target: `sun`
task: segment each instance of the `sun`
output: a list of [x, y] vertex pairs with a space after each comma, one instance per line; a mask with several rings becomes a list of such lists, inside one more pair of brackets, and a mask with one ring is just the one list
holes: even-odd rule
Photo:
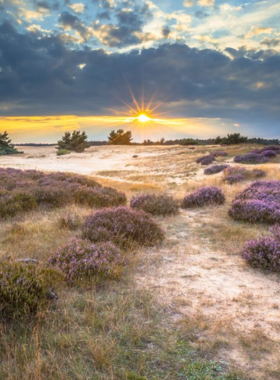
[[137, 116], [137, 120], [142, 123], [146, 123], [152, 120], [151, 118], [146, 115], [146, 114], [143, 113]]

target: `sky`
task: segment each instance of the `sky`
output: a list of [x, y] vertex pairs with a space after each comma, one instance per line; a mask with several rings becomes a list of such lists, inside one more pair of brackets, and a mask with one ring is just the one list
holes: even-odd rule
[[[78, 129], [85, 130], [91, 140], [105, 140], [110, 130], [120, 128], [132, 130], [135, 142], [147, 139], [194, 137], [205, 138], [237, 132], [250, 136], [280, 138], [280, 0], [231, 0], [57, 0], [0, 0], [0, 133], [7, 129], [15, 142], [55, 142], [65, 131]], [[142, 113], [149, 115], [148, 123], [140, 123], [136, 116]]]

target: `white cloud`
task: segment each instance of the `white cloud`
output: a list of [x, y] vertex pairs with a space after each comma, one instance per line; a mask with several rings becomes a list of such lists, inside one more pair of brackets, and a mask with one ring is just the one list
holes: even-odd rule
[[271, 34], [273, 32], [273, 28], [256, 27], [251, 27], [250, 31], [246, 34], [245, 38], [251, 38], [258, 35], [265, 34]]
[[73, 12], [79, 13], [83, 13], [85, 8], [85, 5], [82, 3], [75, 3], [71, 5], [68, 6], [73, 10], [75, 11]]
[[185, 7], [192, 7], [194, 4], [194, 0], [185, 0], [183, 4]]
[[214, 5], [215, 4], [215, 0], [199, 0], [198, 3], [201, 7], [202, 6], [209, 7]]
[[42, 29], [40, 25], [33, 24], [26, 28], [27, 30], [33, 33], [35, 33], [39, 32], [43, 34], [48, 34], [53, 32], [50, 30]]
[[84, 62], [83, 64], [79, 64], [78, 66], [82, 71], [86, 65]]

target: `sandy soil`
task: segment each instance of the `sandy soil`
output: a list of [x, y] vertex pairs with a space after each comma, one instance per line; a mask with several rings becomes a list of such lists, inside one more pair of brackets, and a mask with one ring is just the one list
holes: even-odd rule
[[[231, 187], [221, 182], [221, 174], [208, 177], [203, 174], [203, 168], [195, 163], [195, 159], [213, 148], [197, 148], [193, 150], [186, 147], [115, 147], [105, 146], [91, 148], [83, 154], [73, 154], [57, 158], [55, 148], [24, 148], [24, 155], [0, 157], [0, 167], [16, 167], [22, 169], [35, 169], [49, 171], [65, 171], [91, 175], [124, 190], [124, 184], [154, 183], [162, 189], [179, 197], [202, 184], [215, 184], [223, 187], [228, 200], [227, 205], [217, 208], [209, 208], [192, 211], [181, 211], [179, 216], [158, 220], [166, 230], [167, 238], [164, 244], [160, 247], [142, 251], [140, 255], [137, 283], [152, 290], [157, 298], [165, 305], [168, 315], [181, 326], [186, 336], [201, 351], [234, 365], [250, 374], [252, 379], [280, 379], [280, 276], [271, 274], [266, 274], [248, 267], [240, 257], [241, 248], [245, 241], [267, 231], [265, 227], [241, 225], [232, 221], [226, 214], [232, 199], [246, 184]], [[280, 178], [278, 162], [262, 166], [268, 171], [268, 179]], [[230, 157], [220, 162], [233, 162]]]

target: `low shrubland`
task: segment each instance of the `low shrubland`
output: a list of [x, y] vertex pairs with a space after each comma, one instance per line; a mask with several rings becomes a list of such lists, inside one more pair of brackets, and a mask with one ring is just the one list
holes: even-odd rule
[[258, 222], [271, 224], [276, 223], [280, 223], [280, 181], [256, 181], [235, 197], [228, 215], [237, 220], [254, 223]]
[[109, 242], [94, 244], [89, 241], [80, 239], [72, 239], [69, 243], [59, 248], [52, 256], [49, 260], [49, 264], [62, 271], [67, 281], [71, 283], [80, 279], [86, 278], [97, 279], [110, 279], [119, 278], [121, 271], [121, 267], [123, 266], [124, 262], [119, 249]]
[[223, 171], [229, 167], [229, 165], [224, 164], [222, 165], [214, 165], [209, 167], [204, 170], [204, 174], [209, 175], [215, 174], [219, 173]]
[[182, 204], [182, 208], [203, 207], [201, 206], [212, 205], [220, 205], [224, 203], [225, 201], [225, 197], [221, 189], [220, 189], [216, 187], [203, 187], [199, 189], [192, 193], [187, 195], [183, 200]]
[[264, 177], [266, 174], [266, 172], [260, 169], [257, 169], [249, 170], [243, 167], [236, 166], [234, 167], [229, 167], [225, 170], [224, 171], [224, 176], [223, 180], [228, 183], [232, 184], [245, 181], [248, 180], [252, 180]]
[[85, 222], [82, 227], [83, 238], [88, 239], [93, 242], [106, 242], [110, 241], [118, 246], [126, 248], [134, 245], [135, 244], [145, 246], [153, 245], [163, 240], [164, 234], [160, 227], [152, 220], [148, 214], [142, 211], [135, 210], [122, 206], [117, 208], [109, 208], [103, 209], [87, 217]]
[[133, 209], [137, 209], [142, 210], [150, 214], [155, 215], [161, 215], [165, 216], [178, 214], [179, 210], [178, 202], [173, 197], [166, 194], [139, 194], [141, 195], [134, 196], [131, 200], [130, 205]]
[[52, 208], [62, 207], [73, 202], [91, 207], [104, 207], [124, 205], [126, 202], [126, 195], [109, 187], [103, 187], [91, 179], [86, 177], [72, 174], [62, 173], [55, 173], [47, 174], [42, 172], [31, 170], [24, 171], [16, 169], [0, 169], [0, 218], [12, 217], [20, 213], [29, 211], [39, 206], [43, 207]]
[[267, 271], [280, 272], [280, 226], [277, 225], [270, 229], [272, 236], [263, 236], [258, 239], [247, 242], [242, 252], [242, 256], [248, 264], [255, 268], [259, 268]]
[[237, 163], [256, 164], [261, 164], [269, 162], [269, 158], [266, 157], [261, 154], [257, 153], [249, 153], [242, 156], [237, 156], [234, 158], [234, 162]]
[[196, 160], [196, 163], [200, 163], [202, 165], [209, 165], [213, 163], [214, 160], [215, 162], [215, 157], [211, 155], [206, 155], [201, 157]]
[[0, 312], [1, 318], [10, 319], [16, 319], [24, 317], [29, 317], [45, 307], [51, 298], [52, 279], [54, 278], [53, 274], [54, 272], [43, 269], [36, 266], [17, 263], [3, 262], [0, 265]]

